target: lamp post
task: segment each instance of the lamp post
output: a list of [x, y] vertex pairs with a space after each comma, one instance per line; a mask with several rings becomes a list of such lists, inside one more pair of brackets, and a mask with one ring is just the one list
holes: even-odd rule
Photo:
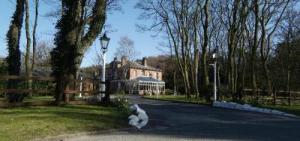
[[83, 75], [81, 71], [80, 71], [79, 75], [80, 83], [80, 91], [79, 96], [81, 99], [82, 95], [83, 83], [82, 84], [83, 76]]
[[102, 63], [103, 61], [102, 68], [102, 73], [101, 82], [102, 80], [101, 87], [101, 91], [104, 92], [106, 88], [105, 87], [105, 73], [106, 69], [105, 64], [106, 64], [105, 55], [106, 51], [107, 53], [108, 45], [110, 40], [111, 39], [107, 37], [106, 33], [103, 33], [105, 34], [101, 37], [100, 38], [101, 47], [102, 53], [102, 60], [103, 58]]
[[214, 49], [212, 56], [214, 63], [213, 62], [214, 74], [214, 101], [218, 100], [217, 99], [217, 70], [216, 72], [217, 68], [217, 49]]

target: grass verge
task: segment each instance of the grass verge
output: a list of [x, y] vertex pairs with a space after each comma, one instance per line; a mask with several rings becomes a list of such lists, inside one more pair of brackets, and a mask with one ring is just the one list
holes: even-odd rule
[[196, 97], [188, 98], [186, 96], [182, 95], [175, 95], [177, 96], [171, 95], [160, 95], [158, 96], [154, 95], [152, 96], [144, 96], [144, 98], [155, 99], [159, 100], [163, 100], [177, 102], [189, 103], [196, 104], [202, 104], [207, 105], [211, 104], [207, 102], [203, 99], [195, 98]]
[[277, 106], [273, 105], [260, 105], [260, 107], [272, 109], [277, 110], [288, 113], [296, 115], [300, 117], [300, 105], [286, 106], [288, 105], [275, 105]]
[[71, 134], [79, 132], [89, 132], [121, 128], [126, 127], [127, 123], [127, 113], [116, 108], [112, 107], [106, 107], [86, 105], [68, 105], [59, 107], [53, 106], [49, 106], [45, 107], [41, 106], [37, 107], [25, 107], [6, 109], [0, 109], [0, 141], [9, 141], [13, 140], [18, 141], [29, 140], [51, 136], [66, 134]]
[[[171, 95], [162, 95], [158, 96], [144, 96], [144, 98], [154, 99], [161, 100], [171, 101], [178, 102], [191, 103], [195, 104], [199, 104], [210, 105], [210, 103], [207, 103], [205, 100], [201, 99], [191, 98], [189, 99], [185, 97], [187, 96], [179, 95], [175, 96]], [[277, 110], [288, 113], [296, 115], [300, 117], [300, 105], [286, 106], [288, 105], [275, 105], [277, 106], [271, 105], [256, 105], [259, 107], [272, 109]]]

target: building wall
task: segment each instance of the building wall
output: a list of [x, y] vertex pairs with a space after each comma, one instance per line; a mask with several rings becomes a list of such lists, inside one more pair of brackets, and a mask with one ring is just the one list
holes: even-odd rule
[[143, 76], [150, 77], [150, 76], [155, 79], [162, 80], [162, 72], [158, 71], [145, 70], [137, 69], [130, 68], [129, 73], [129, 79], [134, 79], [140, 76]]

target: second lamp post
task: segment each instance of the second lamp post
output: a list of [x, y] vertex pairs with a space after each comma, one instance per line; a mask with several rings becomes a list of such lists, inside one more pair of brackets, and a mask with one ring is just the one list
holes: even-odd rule
[[212, 56], [214, 63], [213, 62], [214, 74], [214, 101], [218, 100], [217, 99], [217, 49], [214, 49]]
[[[101, 86], [101, 90], [100, 90], [102, 93], [102, 95], [104, 91], [105, 92], [106, 92], [105, 83], [105, 74], [106, 68], [105, 66], [106, 62], [105, 53], [107, 52], [108, 46], [110, 40], [111, 39], [107, 37], [106, 33], [103, 33], [105, 34], [101, 37], [100, 38], [101, 47], [102, 55], [102, 60], [103, 58], [102, 63], [103, 61], [102, 68], [102, 72], [101, 83], [102, 81]], [[101, 94], [101, 98], [103, 98], [103, 95], [102, 96]]]

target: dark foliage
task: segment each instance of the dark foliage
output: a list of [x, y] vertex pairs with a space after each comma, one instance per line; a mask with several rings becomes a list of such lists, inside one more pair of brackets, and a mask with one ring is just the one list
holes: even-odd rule
[[[83, 55], [84, 51], [88, 48], [99, 34], [103, 26], [105, 20], [106, 2], [107, 1], [103, 0], [95, 1], [91, 16], [86, 18], [84, 8], [86, 4], [86, 0], [62, 0], [63, 9], [61, 19], [57, 23], [56, 27], [58, 31], [57, 32], [55, 38], [55, 43], [56, 47], [51, 51], [51, 62], [53, 73], [53, 75], [56, 79], [56, 87], [55, 94], [56, 102], [59, 103], [64, 99], [64, 90], [67, 86], [70, 79], [75, 78], [76, 74], [81, 62]], [[84, 27], [88, 25], [88, 31], [85, 32]]]
[[[6, 37], [7, 37], [8, 49], [8, 56], [6, 59], [8, 67], [8, 74], [11, 75], [19, 75], [20, 73], [20, 65], [21, 67], [20, 56], [21, 58], [19, 46], [22, 24], [23, 23], [24, 9], [25, 0], [17, 0], [16, 9], [12, 18], [12, 20], [8, 31]], [[9, 102], [20, 102], [22, 101], [24, 97], [22, 95], [13, 93], [8, 93], [8, 98]], [[9, 80], [8, 83], [7, 88], [14, 88], [18, 85], [18, 81], [14, 80]]]

